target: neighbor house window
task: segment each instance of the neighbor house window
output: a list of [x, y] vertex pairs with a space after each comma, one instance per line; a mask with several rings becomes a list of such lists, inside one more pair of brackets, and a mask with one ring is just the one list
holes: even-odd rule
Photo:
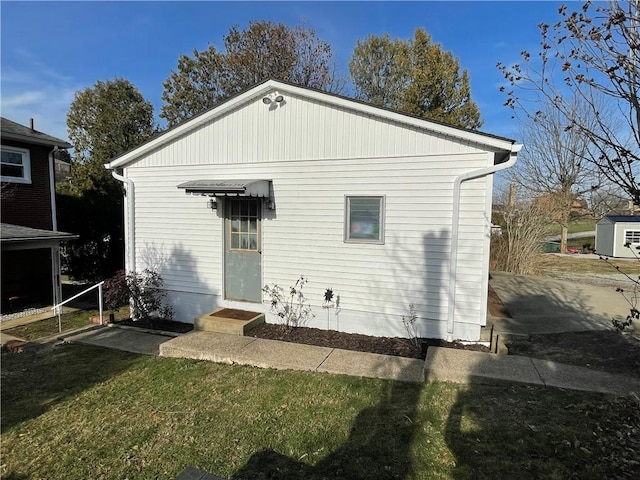
[[625, 245], [626, 243], [635, 244], [640, 244], [640, 230], [625, 230]]
[[380, 244], [384, 243], [384, 218], [385, 196], [346, 196], [345, 203], [345, 242], [356, 243], [371, 243]]
[[5, 182], [20, 183], [31, 183], [30, 157], [29, 150], [15, 147], [1, 146], [1, 181]]

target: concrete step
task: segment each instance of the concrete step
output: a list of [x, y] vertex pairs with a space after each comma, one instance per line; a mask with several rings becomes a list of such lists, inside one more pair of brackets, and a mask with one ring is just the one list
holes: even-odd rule
[[205, 331], [238, 335], [244, 335], [256, 326], [265, 322], [265, 317], [263, 313], [227, 308], [221, 308], [196, 318], [194, 322], [194, 329], [198, 331]]

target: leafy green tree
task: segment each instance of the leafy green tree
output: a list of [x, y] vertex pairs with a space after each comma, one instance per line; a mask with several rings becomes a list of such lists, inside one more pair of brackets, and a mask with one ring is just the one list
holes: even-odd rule
[[357, 43], [349, 63], [349, 68], [356, 92], [356, 98], [375, 105], [400, 111], [417, 117], [441, 122], [465, 128], [476, 129], [483, 126], [478, 106], [471, 98], [469, 75], [465, 69], [461, 73], [458, 60], [449, 52], [443, 50], [440, 44], [433, 44], [430, 37], [421, 27], [415, 31], [414, 38], [406, 40], [392, 39], [386, 34], [382, 36], [370, 36], [366, 39]]
[[71, 178], [57, 184], [59, 229], [81, 235], [79, 239], [68, 243], [64, 250], [63, 261], [68, 272], [75, 277], [92, 280], [106, 278], [123, 267], [123, 198], [121, 185], [103, 166], [110, 160], [147, 140], [155, 131], [152, 106], [141, 94], [135, 86], [125, 79], [117, 78], [109, 81], [99, 81], [92, 87], [76, 92], [67, 115], [69, 138], [74, 147]]
[[264, 21], [253, 21], [245, 31], [234, 26], [224, 38], [224, 51], [218, 51], [212, 44], [204, 51], [193, 50], [193, 56], [181, 55], [178, 60], [177, 70], [172, 71], [168, 79], [163, 83], [164, 89], [162, 96], [164, 103], [159, 117], [166, 118], [169, 127], [208, 109], [227, 98], [263, 80], [272, 78], [318, 89], [336, 91], [342, 88], [343, 82], [336, 79], [331, 47], [317, 36], [314, 30], [302, 25], [292, 28], [283, 24]]
[[393, 40], [386, 34], [382, 36], [369, 36], [366, 40], [357, 42], [349, 66], [350, 72], [355, 84], [355, 94], [357, 98], [376, 106], [395, 109], [399, 108], [402, 101], [402, 95], [409, 82], [409, 43], [398, 39]]
[[78, 195], [90, 188], [100, 189], [105, 187], [104, 183], [115, 183], [110, 174], [102, 166], [113, 158], [146, 141], [155, 131], [152, 106], [131, 82], [120, 77], [113, 80], [99, 81], [92, 87], [76, 92], [67, 115], [67, 122], [69, 138], [74, 147], [72, 180], [68, 186], [70, 193]]

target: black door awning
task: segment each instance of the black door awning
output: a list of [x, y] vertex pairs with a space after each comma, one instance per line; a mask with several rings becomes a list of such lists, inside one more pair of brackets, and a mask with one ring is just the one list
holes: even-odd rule
[[193, 180], [177, 185], [177, 188], [184, 189], [187, 194], [218, 196], [235, 196], [258, 197], [270, 198], [270, 180]]

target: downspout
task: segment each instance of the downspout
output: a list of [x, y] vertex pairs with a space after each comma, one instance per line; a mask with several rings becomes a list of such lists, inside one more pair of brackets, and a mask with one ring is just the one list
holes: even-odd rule
[[[50, 248], [51, 256], [52, 274], [53, 304], [58, 305], [62, 300], [62, 291], [60, 279], [60, 256], [59, 241], [57, 245]], [[50, 201], [52, 225], [52, 230], [57, 232], [57, 215], [55, 187], [55, 162], [54, 155], [56, 151], [60, 150], [57, 144], [48, 154], [50, 189]]]
[[134, 215], [135, 211], [134, 196], [134, 182], [130, 179], [113, 171], [112, 172], [112, 177], [123, 183], [125, 187], [125, 199], [127, 206], [127, 217], [125, 223], [125, 232], [124, 232], [126, 241], [125, 246], [125, 270], [128, 272], [135, 270], [135, 238]]
[[50, 193], [51, 201], [52, 230], [57, 232], [57, 215], [55, 191], [55, 170], [54, 166], [55, 162], [54, 156], [55, 152], [59, 151], [61, 149], [57, 146], [53, 146], [55, 147], [48, 153], [49, 165]]
[[517, 154], [521, 149], [523, 145], [519, 144], [513, 144], [507, 161], [459, 175], [454, 182], [453, 205], [453, 213], [451, 239], [451, 250], [449, 276], [448, 296], [447, 335], [449, 341], [453, 340], [456, 293], [456, 279], [459, 229], [461, 190], [461, 184], [466, 181], [490, 175], [513, 166], [516, 162], [517, 158]]

